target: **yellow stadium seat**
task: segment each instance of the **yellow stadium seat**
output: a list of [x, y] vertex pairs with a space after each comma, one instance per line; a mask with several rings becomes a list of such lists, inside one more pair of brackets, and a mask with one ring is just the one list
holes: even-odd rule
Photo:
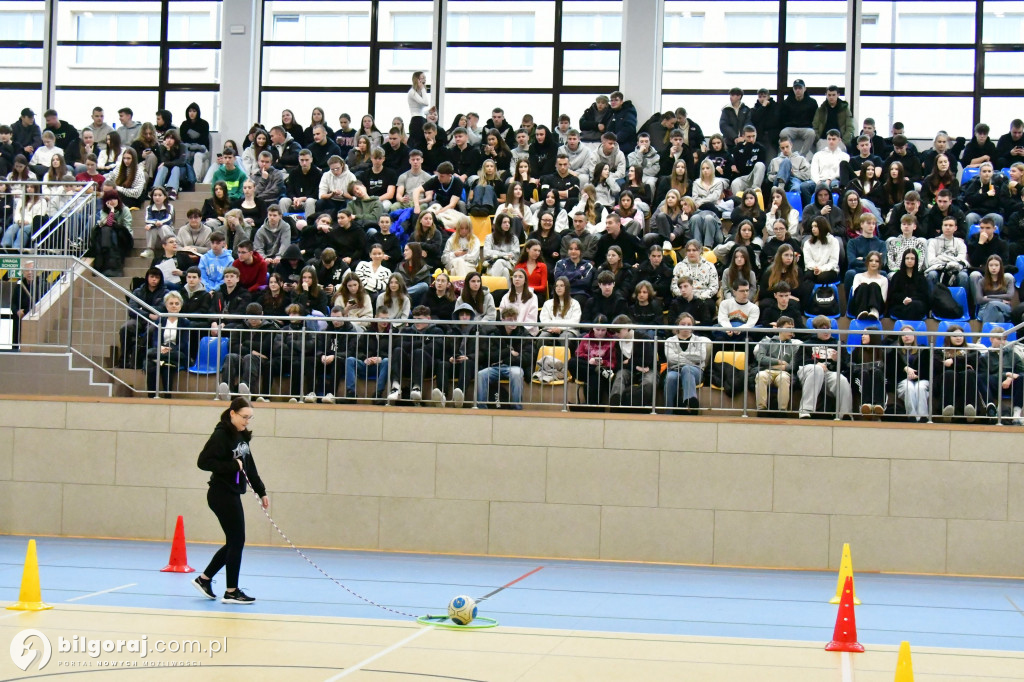
[[473, 230], [474, 233], [482, 245], [483, 245], [486, 238], [492, 232], [492, 222], [495, 216], [470, 216]]
[[[539, 349], [535, 366], [534, 373], [538, 372], [540, 368], [540, 361], [545, 357], [552, 357], [558, 360], [562, 361], [566, 374], [568, 370], [567, 366], [569, 355], [565, 346], [541, 346]], [[564, 380], [554, 380], [556, 381], [547, 382], [546, 385], [553, 386], [564, 385]], [[545, 383], [533, 378], [532, 383], [537, 384], [541, 384]]]

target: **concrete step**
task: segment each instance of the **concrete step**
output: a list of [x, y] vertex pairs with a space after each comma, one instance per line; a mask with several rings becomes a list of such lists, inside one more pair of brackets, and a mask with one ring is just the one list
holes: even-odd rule
[[101, 376], [92, 369], [73, 365], [70, 354], [15, 353], [0, 353], [0, 383], [17, 388], [16, 393], [35, 395], [53, 395], [62, 396], [71, 395], [93, 397], [110, 397], [112, 393], [112, 384], [103, 382]]

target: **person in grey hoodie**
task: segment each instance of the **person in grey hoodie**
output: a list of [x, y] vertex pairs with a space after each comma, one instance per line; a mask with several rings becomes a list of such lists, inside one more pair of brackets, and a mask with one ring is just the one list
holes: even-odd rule
[[646, 132], [641, 132], [638, 136], [637, 148], [628, 154], [627, 161], [628, 166], [640, 166], [642, 170], [643, 182], [648, 185], [653, 195], [660, 171], [660, 154], [651, 145], [650, 135]]
[[267, 211], [267, 218], [263, 225], [257, 231], [254, 240], [254, 251], [258, 253], [271, 265], [275, 265], [280, 262], [282, 255], [291, 242], [291, 225], [283, 219], [279, 206], [275, 205], [270, 206]]
[[617, 139], [614, 133], [605, 133], [601, 139], [601, 144], [591, 156], [592, 160], [587, 172], [593, 179], [595, 164], [602, 162], [608, 165], [610, 170], [609, 180], [613, 182], [626, 177], [626, 158], [617, 143]]
[[589, 183], [590, 179], [589, 171], [593, 166], [591, 149], [581, 143], [579, 130], [573, 128], [568, 131], [566, 143], [559, 148], [559, 154], [564, 153], [569, 159], [570, 167], [569, 172], [579, 179], [581, 187]]
[[758, 369], [755, 379], [755, 391], [757, 410], [763, 411], [768, 409], [769, 386], [774, 386], [778, 389], [777, 398], [779, 411], [789, 410], [795, 355], [802, 341], [794, 338], [793, 329], [795, 325], [794, 319], [785, 315], [777, 320], [778, 335], [764, 338], [755, 347], [754, 354]]

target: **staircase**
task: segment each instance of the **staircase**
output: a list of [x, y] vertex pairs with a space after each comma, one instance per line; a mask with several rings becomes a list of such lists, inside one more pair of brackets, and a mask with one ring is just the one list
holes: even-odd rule
[[92, 368], [79, 366], [75, 364], [78, 359], [70, 353], [58, 354], [43, 354], [27, 352], [18, 353], [0, 353], [0, 377], [7, 391], [20, 394], [37, 395], [70, 395], [94, 397], [112, 397], [112, 384], [103, 382], [107, 377], [96, 377], [97, 373]]

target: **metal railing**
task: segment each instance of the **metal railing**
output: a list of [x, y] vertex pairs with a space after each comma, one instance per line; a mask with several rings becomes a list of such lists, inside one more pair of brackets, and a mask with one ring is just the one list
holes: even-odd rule
[[123, 290], [77, 258], [36, 256], [22, 259], [35, 270], [36, 300], [21, 322], [32, 330], [20, 340], [26, 350], [68, 352], [103, 374], [122, 394], [211, 398], [226, 383], [230, 394], [248, 391], [252, 397], [273, 400], [454, 405], [477, 408], [519, 408], [590, 411], [611, 409], [639, 413], [753, 415], [878, 419], [1007, 421], [1024, 402], [1024, 349], [1016, 338], [1019, 328], [984, 334], [966, 329], [963, 347], [946, 345], [953, 331], [912, 330], [903, 341], [899, 330], [787, 329], [794, 341], [779, 338], [779, 329], [694, 327], [688, 333], [671, 326], [645, 327], [619, 325], [557, 324], [570, 332], [548, 337], [541, 325], [495, 322], [347, 319], [339, 317], [253, 317], [187, 312], [178, 317]]
[[[5, 181], [0, 182], [0, 223], [3, 234], [3, 247], [6, 252], [29, 255], [39, 254], [83, 256], [87, 248], [91, 229], [96, 225], [99, 208], [96, 183], [73, 181], [50, 182], [32, 181]], [[26, 210], [21, 207], [27, 186], [40, 196], [34, 205]]]

